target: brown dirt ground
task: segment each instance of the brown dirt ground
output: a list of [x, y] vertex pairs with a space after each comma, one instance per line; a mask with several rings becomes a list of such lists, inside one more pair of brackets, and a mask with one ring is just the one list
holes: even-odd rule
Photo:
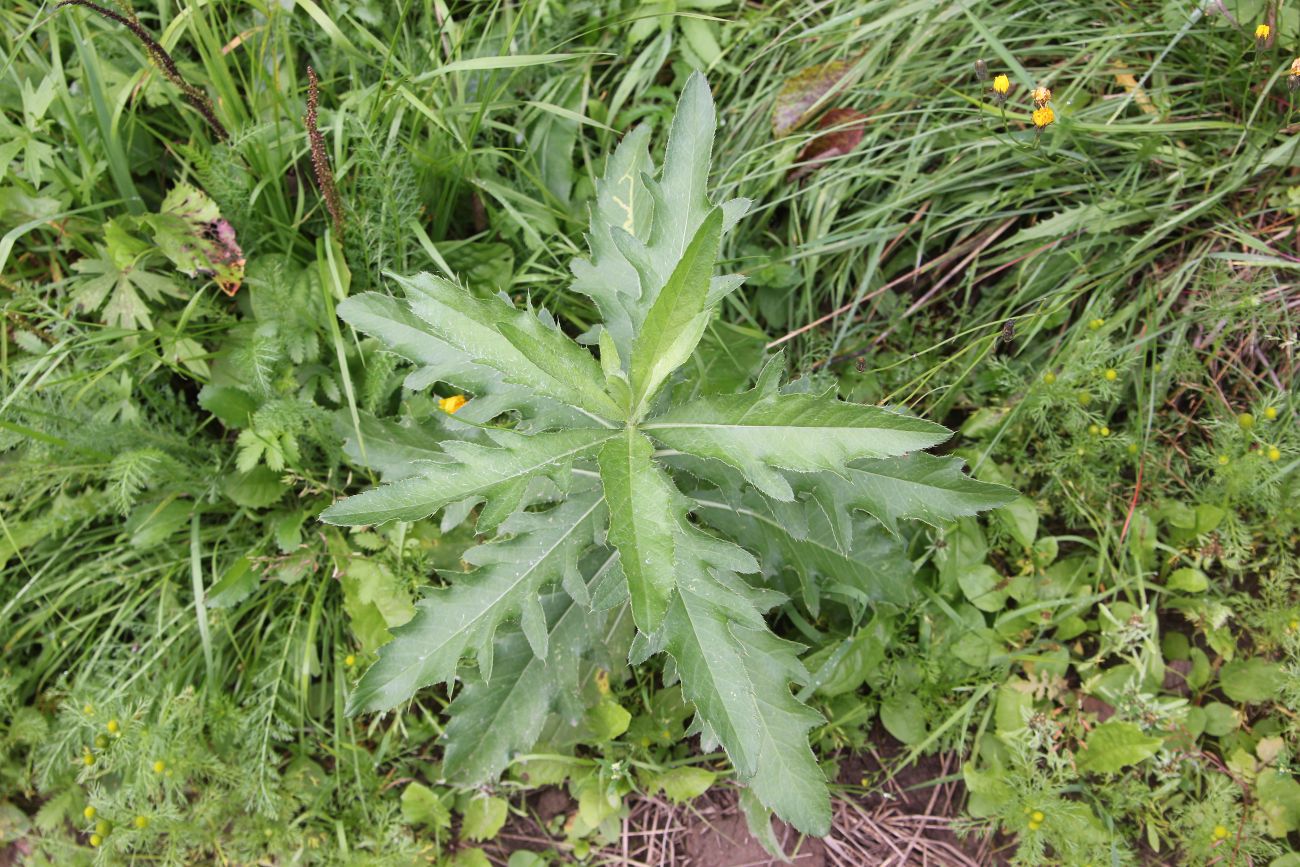
[[[866, 795], [840, 797], [835, 801], [832, 833], [824, 839], [807, 839], [778, 821], [775, 832], [795, 867], [992, 867], [1002, 861], [990, 839], [974, 834], [959, 834], [964, 790], [959, 778], [960, 764], [955, 757], [931, 757], [897, 772], [890, 778], [883, 768], [897, 765], [888, 754], [870, 753], [843, 761], [840, 782], [854, 787], [866, 783]], [[736, 790], [720, 786], [688, 805], [676, 807], [661, 798], [632, 798], [620, 841], [591, 855], [586, 863], [622, 867], [775, 867], [783, 863], [769, 856], [749, 833], [737, 805]], [[529, 819], [512, 818], [498, 838], [486, 850], [493, 865], [505, 865], [511, 853], [521, 849], [567, 852], [562, 836], [549, 836], [544, 827], [556, 816], [568, 813], [575, 807], [564, 791], [549, 788], [528, 797]]]

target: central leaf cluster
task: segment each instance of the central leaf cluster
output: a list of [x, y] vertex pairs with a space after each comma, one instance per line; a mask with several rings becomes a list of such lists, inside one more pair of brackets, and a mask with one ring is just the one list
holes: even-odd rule
[[[675, 374], [693, 356], [718, 303], [741, 279], [714, 275], [722, 236], [750, 207], [742, 198], [714, 206], [705, 194], [716, 117], [706, 83], [696, 74], [687, 84], [670, 131], [662, 174], [653, 172], [645, 127], [631, 132], [613, 154], [598, 188], [588, 236], [592, 257], [575, 262], [572, 289], [592, 297], [603, 322], [576, 343], [545, 313], [513, 306], [505, 297], [477, 297], [452, 281], [428, 274], [392, 278], [404, 297], [365, 293], [340, 305], [340, 316], [416, 364], [405, 385], [417, 391], [441, 380], [474, 396], [453, 418], [425, 427], [372, 425], [361, 454], [373, 454], [390, 483], [334, 504], [321, 517], [345, 526], [424, 519], [442, 511], [445, 529], [477, 512], [477, 532], [493, 537], [464, 556], [475, 568], [426, 596], [412, 621], [399, 629], [350, 696], [351, 711], [390, 709], [427, 685], [467, 680], [451, 707], [444, 767], [451, 778], [476, 784], [492, 778], [539, 737], [545, 717], [555, 709], [573, 718], [582, 661], [613, 665], [616, 650], [637, 664], [663, 651], [697, 713], [693, 728], [708, 749], [720, 743], [759, 801], [805, 832], [824, 834], [830, 825], [826, 782], [808, 745], [807, 732], [821, 717], [791, 694], [790, 683], [808, 681], [795, 645], [770, 632], [763, 614], [785, 598], [753, 578], [766, 570], [749, 550], [767, 547], [727, 523], [750, 515], [788, 528], [791, 545], [817, 536], [810, 519], [828, 526], [827, 548], [848, 565], [844, 582], [860, 582], [851, 557], [859, 517], [894, 534], [900, 517], [942, 522], [1005, 502], [1007, 490], [968, 479], [957, 462], [918, 453], [951, 435], [937, 423], [781, 384], [782, 358], [771, 358], [752, 389], [739, 393], [703, 393]], [[717, 520], [705, 520], [701, 484], [736, 504]], [[622, 610], [629, 610], [636, 637], [620, 650], [615, 638]], [[836, 566], [795, 563], [808, 574]], [[435, 450], [422, 444], [421, 431], [440, 442]]]

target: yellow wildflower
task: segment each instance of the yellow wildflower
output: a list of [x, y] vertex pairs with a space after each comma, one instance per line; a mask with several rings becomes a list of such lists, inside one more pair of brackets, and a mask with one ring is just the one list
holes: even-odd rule
[[1281, 452], [1279, 448], [1274, 446], [1268, 448], [1267, 455], [1268, 460], [1274, 462], [1280, 460], [1281, 456]]
[[1118, 378], [1118, 372], [1114, 368], [1105, 370], [1104, 376], [1107, 381], [1116, 381]]
[[[1270, 407], [1265, 408], [1264, 413], [1265, 418], [1271, 421], [1277, 419], [1278, 412], [1275, 407], [1270, 406]], [[1299, 58], [1297, 62], [1300, 62]]]
[[1229, 834], [1229, 830], [1223, 825], [1216, 825], [1213, 831], [1213, 837], [1217, 840], [1221, 840], [1226, 839]]
[[992, 88], [995, 100], [999, 103], [1004, 102], [1009, 94], [1010, 84], [1008, 76], [1004, 74], [998, 74], [993, 80]]
[[444, 411], [450, 414], [454, 414], [469, 401], [462, 393], [439, 399], [439, 407]]
[[1055, 121], [1055, 115], [1053, 109], [1049, 106], [1045, 105], [1032, 111], [1032, 119], [1035, 126], [1040, 131]]
[[1257, 50], [1263, 50], [1267, 48], [1271, 42], [1271, 28], [1268, 24], [1260, 23], [1255, 30], [1255, 38]]

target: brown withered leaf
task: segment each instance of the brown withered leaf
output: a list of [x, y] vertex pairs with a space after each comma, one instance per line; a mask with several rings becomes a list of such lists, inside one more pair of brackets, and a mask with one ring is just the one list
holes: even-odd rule
[[809, 120], [817, 103], [850, 73], [853, 67], [852, 60], [839, 60], [806, 68], [787, 81], [778, 93], [773, 107], [772, 126], [774, 139], [784, 137], [800, 127]]
[[796, 164], [787, 174], [787, 181], [797, 180], [819, 169], [831, 159], [849, 153], [859, 145], [864, 135], [867, 115], [854, 109], [838, 108], [827, 112], [818, 124], [819, 132], [806, 144], [798, 156]]

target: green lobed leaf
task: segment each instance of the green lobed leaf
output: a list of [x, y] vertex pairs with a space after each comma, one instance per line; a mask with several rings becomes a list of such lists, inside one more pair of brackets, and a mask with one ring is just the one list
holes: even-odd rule
[[1163, 743], [1162, 738], [1144, 733], [1136, 724], [1113, 719], [1100, 725], [1092, 731], [1086, 742], [1086, 747], [1075, 757], [1079, 768], [1084, 771], [1104, 773], [1114, 773], [1155, 755]]
[[[462, 657], [476, 654], [481, 678], [491, 683], [494, 660], [494, 637], [501, 622], [517, 617], [534, 655], [545, 657], [549, 648], [549, 634], [539, 595], [540, 588], [563, 579], [565, 571], [576, 567], [576, 554], [591, 544], [602, 500], [595, 491], [587, 491], [545, 512], [518, 512], [502, 525], [503, 532], [514, 534], [509, 540], [481, 545], [466, 552], [465, 560], [481, 568], [461, 576], [451, 586], [435, 589], [417, 603], [415, 617], [393, 631], [393, 640], [380, 649], [379, 658], [367, 671], [349, 697], [348, 712], [383, 711], [411, 698], [420, 688], [454, 680]], [[541, 634], [527, 626], [530, 620], [541, 623]]]
[[[515, 754], [533, 747], [548, 715], [558, 704], [571, 703], [579, 691], [580, 674], [579, 665], [587, 651], [600, 640], [610, 615], [606, 612], [589, 612], [569, 595], [554, 589], [542, 594], [541, 604], [547, 615], [549, 652], [544, 659], [533, 653], [521, 630], [513, 627], [503, 628], [497, 635], [491, 681], [476, 678], [468, 682], [448, 708], [449, 721], [445, 730], [443, 770], [448, 779], [462, 785], [475, 786], [492, 781], [503, 772]], [[615, 561], [613, 554], [591, 576], [589, 585], [593, 588]]]
[[829, 831], [831, 804], [825, 778], [808, 744], [807, 731], [821, 722], [821, 716], [791, 695], [790, 681], [807, 679], [807, 673], [797, 658], [799, 646], [779, 638], [769, 631], [761, 613], [777, 599], [773, 594], [749, 587], [733, 573], [736, 568], [750, 571], [757, 566], [743, 549], [713, 539], [697, 530], [686, 529], [679, 540], [679, 587], [664, 623], [663, 644], [676, 663], [685, 697], [695, 704], [705, 743], [721, 742], [738, 773], [765, 805], [801, 832], [822, 836]]
[[853, 510], [860, 510], [874, 517], [894, 536], [899, 536], [898, 521], [912, 519], [940, 528], [960, 518], [1005, 505], [1019, 496], [1014, 489], [977, 480], [962, 472], [965, 463], [960, 458], [917, 452], [900, 457], [858, 461], [840, 473], [820, 473], [809, 477], [806, 483], [797, 479], [797, 486], [824, 504], [827, 512], [840, 526], [839, 536], [848, 537], [845, 528]]
[[719, 460], [741, 471], [752, 484], [768, 496], [788, 502], [794, 498], [793, 489], [778, 470], [805, 472], [827, 470], [844, 474], [849, 463], [860, 459], [889, 457], [941, 443], [952, 435], [943, 425], [880, 408], [841, 401], [829, 394], [781, 394], [777, 389], [780, 364], [779, 357], [768, 364], [755, 388], [740, 394], [706, 396], [669, 410], [641, 426], [668, 447], [696, 456]]
[[498, 295], [481, 300], [456, 284], [435, 275], [423, 273], [411, 278], [393, 277], [407, 292], [411, 310], [441, 339], [476, 361], [502, 372], [507, 382], [518, 384], [558, 402], [607, 419], [622, 419], [622, 411], [604, 391], [604, 375], [592, 354], [531, 312], [513, 307]]
[[634, 428], [628, 427], [621, 435], [609, 440], [599, 453], [598, 460], [605, 499], [610, 509], [609, 542], [617, 548], [630, 595], [634, 622], [643, 633], [654, 633], [662, 623], [674, 586], [674, 553], [679, 514], [684, 512], [684, 500], [662, 469], [651, 460], [653, 445]]
[[638, 414], [668, 375], [688, 359], [701, 338], [707, 321], [706, 302], [717, 255], [723, 214], [715, 207], [706, 217], [649, 309], [633, 343], [630, 366], [634, 416]]
[[558, 404], [521, 386], [506, 382], [503, 374], [493, 368], [476, 363], [468, 354], [440, 339], [429, 325], [412, 312], [406, 300], [370, 292], [351, 296], [338, 306], [338, 316], [358, 330], [380, 339], [391, 350], [421, 367], [406, 378], [405, 387], [418, 391], [438, 382], [445, 382], [460, 391], [472, 394], [474, 398], [457, 412], [457, 418], [471, 424], [485, 424], [506, 412], [517, 411], [522, 418], [521, 429], [579, 425], [587, 420], [574, 408]]
[[[634, 337], [712, 207], [707, 195], [707, 181], [716, 121], [712, 99], [704, 77], [695, 72], [684, 87], [669, 134], [662, 175], [656, 182], [648, 145], [651, 131], [643, 125], [628, 133], [608, 161], [602, 178], [596, 183], [596, 203], [592, 210], [587, 237], [591, 252], [591, 259], [576, 259], [570, 264], [574, 277], [570, 289], [591, 296], [600, 311], [604, 325], [625, 361], [631, 357]], [[721, 204], [723, 234], [750, 208], [748, 199], [734, 199]], [[738, 277], [716, 277], [711, 280], [706, 303], [711, 304], [741, 283]]]
[[420, 474], [335, 502], [319, 516], [326, 523], [350, 526], [382, 523], [393, 520], [415, 521], [430, 516], [446, 506], [468, 500], [488, 502], [479, 520], [479, 528], [486, 533], [517, 509], [531, 479], [542, 474], [566, 476], [574, 459], [588, 454], [616, 435], [614, 431], [588, 428], [523, 435], [503, 431], [490, 432], [498, 447], [489, 447], [460, 442], [445, 442], [443, 449], [449, 460], [444, 464], [421, 468]]

